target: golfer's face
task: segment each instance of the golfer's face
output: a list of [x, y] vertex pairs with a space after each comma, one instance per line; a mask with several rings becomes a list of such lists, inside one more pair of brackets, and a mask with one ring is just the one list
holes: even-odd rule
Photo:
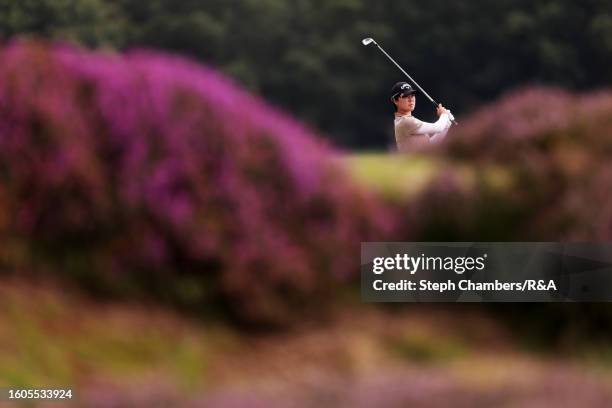
[[416, 101], [415, 95], [411, 93], [411, 95], [402, 96], [398, 98], [398, 107], [402, 110], [406, 110], [410, 111], [414, 110]]

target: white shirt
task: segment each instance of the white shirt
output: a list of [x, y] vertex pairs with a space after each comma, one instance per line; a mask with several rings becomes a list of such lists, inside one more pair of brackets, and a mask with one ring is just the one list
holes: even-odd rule
[[449, 113], [443, 113], [435, 123], [424, 122], [410, 115], [396, 116], [394, 123], [396, 140], [399, 151], [410, 151], [412, 146], [434, 143], [438, 143], [444, 140], [451, 125], [451, 118]]

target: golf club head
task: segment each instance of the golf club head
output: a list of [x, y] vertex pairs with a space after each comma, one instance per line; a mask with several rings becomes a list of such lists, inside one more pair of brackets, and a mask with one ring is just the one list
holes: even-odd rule
[[369, 45], [369, 44], [374, 42], [375, 43], [374, 39], [369, 37], [368, 38], [364, 38], [362, 41], [362, 44], [365, 46]]

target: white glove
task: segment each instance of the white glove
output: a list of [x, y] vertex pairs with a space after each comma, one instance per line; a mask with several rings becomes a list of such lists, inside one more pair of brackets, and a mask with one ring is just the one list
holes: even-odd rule
[[455, 120], [455, 119], [450, 110], [448, 108], [447, 111], [449, 118], [451, 122]]

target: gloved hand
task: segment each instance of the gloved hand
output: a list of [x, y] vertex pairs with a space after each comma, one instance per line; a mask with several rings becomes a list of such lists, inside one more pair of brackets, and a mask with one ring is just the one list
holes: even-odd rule
[[455, 120], [455, 119], [450, 110], [448, 108], [446, 111], [448, 114], [449, 118], [451, 121], [451, 122]]

